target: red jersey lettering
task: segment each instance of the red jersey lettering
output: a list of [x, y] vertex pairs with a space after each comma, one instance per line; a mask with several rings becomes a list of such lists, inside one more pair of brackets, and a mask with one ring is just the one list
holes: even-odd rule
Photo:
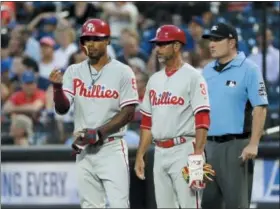
[[84, 83], [82, 80], [78, 79], [75, 79], [73, 80], [74, 84], [74, 95], [78, 94], [80, 96], [92, 98], [111, 98], [115, 99], [119, 98], [119, 92], [115, 90], [110, 89], [106, 89], [105, 86], [98, 85], [94, 85], [90, 88], [86, 88]]
[[171, 96], [173, 95], [169, 92], [164, 92], [161, 94], [157, 95], [157, 94], [154, 90], [150, 90], [149, 94], [151, 103], [152, 106], [163, 105], [184, 105], [185, 101], [184, 102], [184, 98], [176, 96]]

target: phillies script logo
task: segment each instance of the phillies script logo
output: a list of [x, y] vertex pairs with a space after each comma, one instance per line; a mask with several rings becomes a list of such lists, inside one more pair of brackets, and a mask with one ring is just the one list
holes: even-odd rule
[[182, 97], [172, 96], [171, 92], [164, 92], [161, 94], [157, 95], [157, 94], [154, 90], [150, 90], [149, 97], [150, 95], [150, 99], [152, 106], [161, 105], [184, 105], [184, 99]]
[[116, 99], [120, 96], [119, 95], [118, 91], [109, 89], [106, 89], [105, 86], [98, 85], [94, 85], [90, 88], [86, 88], [84, 82], [83, 82], [79, 79], [74, 79], [74, 95], [79, 94], [77, 95], [91, 98], [112, 98]]

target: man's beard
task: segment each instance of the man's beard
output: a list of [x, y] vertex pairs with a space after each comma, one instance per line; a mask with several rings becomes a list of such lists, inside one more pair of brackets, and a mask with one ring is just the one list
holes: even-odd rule
[[172, 55], [166, 56], [162, 57], [164, 56], [157, 56], [157, 58], [159, 62], [159, 63], [164, 64], [165, 64], [174, 57], [173, 54]]
[[90, 63], [90, 64], [94, 64], [98, 63], [100, 59], [105, 53], [106, 52], [100, 52], [94, 56], [91, 56], [90, 52], [88, 56], [89, 57]]

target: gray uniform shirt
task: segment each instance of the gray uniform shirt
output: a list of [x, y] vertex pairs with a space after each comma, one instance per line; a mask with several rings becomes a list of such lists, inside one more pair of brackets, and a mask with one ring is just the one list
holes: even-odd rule
[[[98, 72], [88, 64], [88, 59], [80, 63], [69, 66], [63, 77], [63, 89], [71, 104], [74, 104], [74, 132], [80, 131], [84, 128], [98, 128], [111, 120], [116, 114], [120, 112], [121, 108], [130, 104], [138, 104], [138, 95], [135, 76], [131, 68], [114, 59], [112, 59], [108, 64], [104, 66], [102, 70]], [[118, 132], [110, 136], [123, 136], [125, 127]], [[94, 85], [92, 85], [92, 81], [94, 81]]]
[[154, 139], [158, 140], [162, 140], [170, 138], [174, 138], [180, 136], [195, 136], [195, 119], [194, 115], [201, 110], [210, 110], [208, 96], [207, 85], [201, 73], [186, 62], [180, 69], [171, 76], [167, 76], [165, 70], [162, 70], [156, 73], [149, 79], [143, 101], [141, 105], [141, 113], [152, 118], [152, 124], [151, 131]]

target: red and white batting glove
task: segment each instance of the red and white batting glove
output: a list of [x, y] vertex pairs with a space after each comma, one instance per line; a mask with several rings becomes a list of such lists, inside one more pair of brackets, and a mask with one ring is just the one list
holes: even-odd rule
[[183, 168], [183, 177], [184, 175], [184, 169], [188, 174], [188, 183], [190, 188], [196, 191], [198, 191], [204, 189], [206, 185], [203, 180], [204, 179], [204, 175], [203, 166], [205, 162], [203, 156], [203, 155], [190, 154], [188, 158], [188, 166]]
[[83, 149], [85, 145], [90, 144], [94, 144], [98, 143], [101, 145], [103, 142], [103, 140], [100, 133], [99, 133], [98, 129], [90, 129], [86, 128], [84, 129], [74, 134], [74, 135], [76, 138], [73, 144], [72, 143], [72, 148], [75, 152], [75, 154], [80, 154]]

